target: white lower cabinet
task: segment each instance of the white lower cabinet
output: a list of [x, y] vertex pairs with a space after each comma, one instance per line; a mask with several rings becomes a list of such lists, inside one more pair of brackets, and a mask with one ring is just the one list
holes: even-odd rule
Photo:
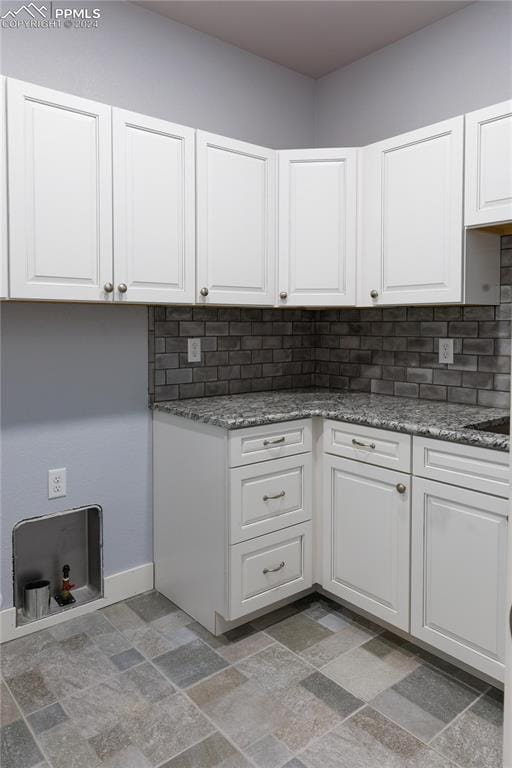
[[411, 632], [413, 636], [495, 678], [503, 680], [506, 606], [506, 549], [508, 501], [497, 497], [420, 478], [414, 478], [412, 526], [412, 579]]
[[323, 583], [324, 588], [395, 626], [408, 631], [409, 627], [410, 500], [409, 475], [351, 460], [324, 455], [324, 560]]
[[154, 523], [155, 587], [213, 633], [225, 632], [226, 622], [238, 620], [312, 587], [313, 533], [311, 419], [232, 431], [155, 411], [153, 420], [154, 458]]
[[503, 680], [506, 627], [506, 543], [508, 528], [508, 453], [325, 419], [304, 419], [230, 431], [155, 410], [154, 415], [154, 519], [156, 588], [216, 635], [227, 630], [232, 622], [248, 621], [258, 612], [306, 591], [316, 583], [351, 606], [466, 665], [497, 680]]

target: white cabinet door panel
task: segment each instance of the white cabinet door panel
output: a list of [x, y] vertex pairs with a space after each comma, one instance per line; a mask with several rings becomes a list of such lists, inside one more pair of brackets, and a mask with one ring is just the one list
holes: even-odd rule
[[[345, 459], [324, 455], [324, 520], [324, 588], [397, 627], [409, 631], [409, 590], [410, 476], [405, 474]], [[398, 484], [404, 485], [404, 492], [399, 493]]]
[[278, 288], [281, 306], [304, 306], [355, 305], [357, 158], [357, 149], [318, 149], [314, 150], [292, 150], [279, 152], [279, 277]]
[[[197, 299], [205, 303], [270, 305], [274, 304], [276, 234], [275, 229], [276, 181], [275, 152], [269, 149], [198, 131], [197, 136]], [[209, 293], [203, 297], [200, 292], [204, 287]]]
[[476, 226], [512, 220], [512, 101], [507, 101], [502, 103], [473, 112], [466, 115], [465, 195], [465, 226]]
[[462, 284], [463, 116], [366, 147], [362, 151], [361, 205], [358, 302], [362, 305], [455, 302], [462, 301]]
[[111, 159], [111, 111], [109, 106], [19, 81], [8, 79], [8, 108], [10, 252], [10, 269], [11, 295], [15, 298], [86, 300], [109, 300], [113, 296], [104, 292], [103, 285], [112, 279], [112, 182]]
[[125, 293], [116, 292], [116, 300], [167, 303], [193, 302], [195, 295], [195, 133], [193, 129], [118, 109], [113, 109], [114, 187], [114, 236], [115, 284], [124, 283], [128, 287]]
[[412, 602], [411, 631], [414, 636], [496, 678], [503, 679], [503, 666], [506, 617], [506, 551], [508, 502], [489, 495], [414, 477], [413, 497], [412, 574]]
[[8, 230], [7, 211], [7, 159], [6, 136], [6, 78], [0, 75], [0, 298], [4, 298], [9, 295], [8, 282], [8, 238], [7, 234]]

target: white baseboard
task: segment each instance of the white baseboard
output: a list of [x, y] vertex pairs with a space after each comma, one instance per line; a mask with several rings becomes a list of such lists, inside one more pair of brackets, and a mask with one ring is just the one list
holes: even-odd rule
[[61, 623], [69, 619], [83, 615], [144, 592], [154, 588], [154, 564], [151, 562], [138, 567], [111, 575], [104, 578], [104, 597], [93, 601], [18, 627], [16, 625], [16, 610], [13, 606], [0, 612], [0, 644]]

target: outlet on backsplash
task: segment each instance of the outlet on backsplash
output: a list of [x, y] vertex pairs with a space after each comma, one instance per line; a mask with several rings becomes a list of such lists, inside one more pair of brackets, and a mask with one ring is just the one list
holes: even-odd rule
[[439, 354], [438, 359], [439, 363], [444, 364], [453, 364], [454, 360], [453, 353], [453, 339], [439, 339]]

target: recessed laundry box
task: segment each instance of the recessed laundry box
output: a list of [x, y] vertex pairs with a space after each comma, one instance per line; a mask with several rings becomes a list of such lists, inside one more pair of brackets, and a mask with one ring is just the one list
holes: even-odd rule
[[[25, 519], [16, 524], [13, 529], [13, 584], [17, 626], [90, 602], [103, 596], [102, 529], [102, 510], [100, 506], [94, 505], [48, 515]], [[41, 591], [45, 582], [49, 582], [49, 602], [46, 607], [46, 598], [39, 597], [37, 610], [34, 610], [34, 592]]]

